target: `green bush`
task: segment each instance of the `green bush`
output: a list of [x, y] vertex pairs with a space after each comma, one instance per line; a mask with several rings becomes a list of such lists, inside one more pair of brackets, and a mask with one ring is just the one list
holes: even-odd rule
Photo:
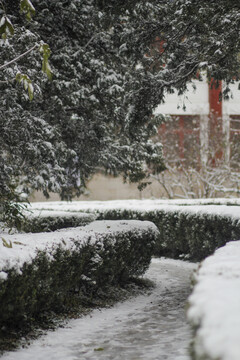
[[[68, 233], [65, 239], [69, 237], [69, 231], [61, 231], [62, 237], [62, 244], [43, 251], [39, 251], [30, 263], [24, 263], [19, 272], [13, 267], [4, 266], [0, 270], [8, 274], [6, 279], [0, 279], [0, 338], [4, 338], [11, 330], [20, 331], [41, 322], [46, 315], [50, 313], [58, 314], [67, 313], [91, 300], [111, 286], [123, 285], [132, 277], [142, 275], [149, 266], [157, 235], [156, 227], [152, 224], [148, 224], [142, 229], [138, 230], [138, 222], [135, 227], [127, 230], [99, 232], [90, 231], [84, 232], [85, 240], [81, 242], [81, 232], [85, 228], [79, 228], [80, 240], [72, 239], [70, 248], [64, 246], [64, 235]], [[54, 233], [50, 233], [49, 238], [53, 237]], [[112, 222], [110, 224], [107, 228], [111, 228]], [[7, 251], [11, 252], [11, 248]]]
[[96, 210], [97, 219], [115, 220], [126, 219], [130, 219], [147, 220], [153, 222], [157, 227], [159, 231], [159, 236], [155, 246], [154, 255], [159, 256], [168, 256], [176, 258], [181, 257], [185, 257], [194, 261], [199, 261], [203, 259], [214, 252], [214, 250], [232, 240], [240, 240], [240, 215], [239, 219], [228, 216], [216, 214], [200, 213], [196, 213], [188, 211], [188, 207], [177, 210], [165, 209], [164, 208], [147, 211], [122, 209], [100, 210]]
[[38, 212], [29, 213], [28, 216], [25, 216], [25, 220], [22, 224], [22, 230], [25, 232], [33, 232], [33, 233], [54, 231], [58, 229], [73, 227], [84, 226], [91, 222], [95, 220], [96, 215], [89, 213], [84, 213], [58, 212], [57, 214], [53, 212], [46, 211], [42, 210], [44, 211]]

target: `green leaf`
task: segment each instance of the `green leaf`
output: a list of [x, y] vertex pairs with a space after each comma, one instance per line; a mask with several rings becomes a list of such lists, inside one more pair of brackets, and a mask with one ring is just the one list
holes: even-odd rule
[[34, 100], [33, 99], [33, 96], [34, 90], [31, 82], [29, 82], [28, 85], [28, 93], [30, 101]]
[[25, 14], [26, 18], [28, 21], [32, 20], [32, 16], [34, 16], [36, 11], [35, 10], [35, 9], [30, 0], [21, 0], [20, 5], [20, 12]]
[[104, 348], [100, 347], [99, 348], [95, 348], [94, 351], [104, 351]]
[[6, 39], [9, 34], [12, 35], [14, 34], [14, 29], [12, 24], [8, 17], [5, 16], [5, 15], [1, 18], [0, 23], [0, 34], [4, 40], [5, 39]]
[[12, 248], [12, 243], [10, 240], [9, 243], [2, 237], [3, 246], [8, 248]]
[[16, 81], [19, 82], [21, 81], [22, 74], [19, 72], [16, 74]]
[[21, 245], [26, 246], [26, 244], [24, 244], [18, 241], [14, 241], [13, 243], [17, 245]]
[[50, 81], [52, 78], [52, 73], [51, 68], [49, 64], [48, 60], [50, 56], [51, 52], [49, 45], [45, 43], [42, 43], [40, 46], [39, 50], [42, 55], [43, 59], [42, 66], [42, 70], [48, 77]]
[[16, 76], [16, 81], [23, 84], [25, 91], [28, 91], [29, 100], [32, 101], [34, 96], [34, 89], [32, 83], [32, 82], [29, 77], [25, 74], [21, 74], [19, 71]]

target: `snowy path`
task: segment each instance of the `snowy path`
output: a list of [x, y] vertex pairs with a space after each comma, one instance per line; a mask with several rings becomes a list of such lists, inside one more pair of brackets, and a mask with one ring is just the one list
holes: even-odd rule
[[90, 360], [141, 360], [190, 360], [187, 351], [190, 339], [190, 329], [186, 322], [185, 315], [185, 304], [190, 291], [190, 276], [196, 265], [180, 261], [167, 259], [153, 259], [152, 263], [146, 277], [156, 282], [156, 286], [149, 295], [141, 295], [136, 298], [117, 304], [112, 309], [96, 310], [88, 316], [79, 319], [70, 321], [66, 328], [61, 328], [54, 332], [50, 332], [36, 341], [28, 348], [5, 354], [0, 360]]

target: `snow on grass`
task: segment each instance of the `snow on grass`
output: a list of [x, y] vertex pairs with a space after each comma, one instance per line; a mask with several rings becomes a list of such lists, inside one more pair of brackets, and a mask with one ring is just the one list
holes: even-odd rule
[[194, 288], [193, 294], [189, 297], [190, 308], [188, 312], [188, 318], [196, 328], [196, 338], [194, 348], [199, 359], [240, 360], [240, 241], [230, 242], [225, 246], [219, 249], [211, 256], [204, 260], [197, 274], [196, 279], [197, 282]]

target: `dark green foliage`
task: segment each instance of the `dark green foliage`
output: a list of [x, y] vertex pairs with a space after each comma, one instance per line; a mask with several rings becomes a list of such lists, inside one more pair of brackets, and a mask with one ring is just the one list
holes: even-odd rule
[[[130, 57], [122, 53], [121, 27], [122, 14], [113, 14], [96, 2], [88, 0], [80, 1], [31, 1], [37, 10], [31, 22], [26, 22], [23, 15], [18, 11], [18, 3], [5, 0], [4, 6], [15, 27], [15, 35], [2, 45], [1, 57], [3, 62], [16, 57], [41, 39], [51, 47], [50, 61], [53, 72], [52, 81], [48, 81], [41, 71], [41, 58], [37, 49], [1, 72], [0, 84], [3, 101], [0, 110], [0, 124], [2, 164], [0, 181], [1, 193], [8, 196], [9, 186], [14, 186], [16, 191], [29, 193], [32, 189], [42, 190], [47, 196], [49, 191], [58, 192], [65, 198], [81, 193], [91, 175], [100, 169], [116, 175], [122, 172], [127, 180], [141, 182], [147, 174], [145, 162], [155, 171], [162, 171], [163, 166], [161, 145], [152, 143], [149, 139], [156, 133], [159, 120], [151, 118], [151, 113], [134, 123], [129, 117], [130, 102], [124, 100], [125, 94], [131, 91], [130, 81], [135, 75], [135, 64]], [[17, 72], [27, 75], [26, 79], [31, 79], [34, 89], [34, 98], [31, 103], [19, 84], [14, 81]]]
[[[148, 183], [143, 180], [150, 172], [155, 173], [164, 170], [161, 145], [150, 140], [156, 133], [161, 119], [153, 116], [154, 108], [163, 102], [166, 93], [175, 91], [181, 94], [186, 90], [188, 81], [201, 76], [200, 71], [205, 71], [209, 80], [214, 77], [218, 87], [218, 81], [223, 79], [227, 84], [239, 79], [240, 60], [239, 55], [240, 48], [239, 31], [240, 27], [239, 10], [239, 1], [206, 1], [133, 0], [129, 1], [73, 0], [32, 1], [36, 12], [31, 22], [26, 22], [25, 15], [19, 13], [19, 0], [3, 0], [4, 7], [15, 29], [14, 36], [1, 44], [1, 59], [4, 64], [42, 40], [49, 44], [51, 49], [50, 61], [53, 72], [52, 81], [48, 81], [46, 75], [42, 73], [42, 59], [37, 49], [0, 71], [1, 106], [0, 111], [0, 202], [20, 200], [20, 193], [29, 194], [32, 190], [39, 189], [47, 196], [50, 191], [60, 193], [63, 198], [70, 198], [83, 192], [87, 182], [96, 171], [103, 170], [114, 175], [123, 174], [125, 180], [140, 182], [141, 188]], [[34, 100], [30, 102], [21, 85], [15, 81], [18, 71], [31, 80], [34, 87]], [[229, 89], [226, 85], [223, 96], [229, 96]], [[44, 67], [46, 71], [46, 63], [49, 53], [47, 48]], [[26, 13], [32, 15], [25, 0]]]
[[35, 325], [40, 324], [52, 313], [58, 314], [63, 313], [67, 313], [82, 305], [81, 302], [83, 296], [89, 297], [89, 293], [85, 286], [84, 281], [80, 279], [84, 273], [91, 274], [91, 270], [93, 266], [94, 247], [87, 244], [80, 251], [72, 253], [59, 247], [53, 254], [53, 261], [49, 261], [49, 255], [41, 251], [31, 264], [24, 264], [21, 275], [17, 274], [14, 270], [8, 269], [8, 279], [0, 284], [0, 290], [1, 308], [0, 313], [1, 335], [4, 347], [4, 338], [9, 336], [12, 331], [18, 332], [30, 330]]
[[14, 201], [10, 201], [10, 198], [7, 199], [6, 196], [3, 201], [3, 197], [0, 201], [0, 221], [2, 221], [4, 225], [10, 229], [15, 228], [20, 229], [25, 221], [26, 219], [24, 213], [25, 210], [26, 212], [26, 204], [19, 203]]
[[[28, 193], [33, 189], [42, 190], [47, 196], [49, 191], [58, 192], [65, 199], [82, 192], [92, 174], [100, 170], [117, 175], [121, 172], [126, 180], [141, 182], [145, 185], [144, 178], [150, 172], [159, 172], [164, 169], [161, 144], [155, 144], [150, 140], [156, 133], [161, 119], [152, 116], [156, 106], [163, 102], [167, 92], [176, 91], [180, 94], [184, 92], [189, 81], [199, 76], [199, 71], [203, 70], [209, 79], [225, 80], [227, 84], [239, 78], [239, 53], [240, 49], [239, 32], [239, 1], [205, 1], [133, 0], [129, 1], [73, 0], [32, 1], [36, 11], [31, 22], [26, 22], [25, 15], [19, 13], [19, 0], [4, 0], [4, 5], [15, 30], [14, 36], [1, 46], [1, 58], [3, 63], [15, 57], [41, 40], [49, 44], [51, 49], [50, 61], [53, 72], [52, 82], [41, 72], [41, 58], [37, 49], [1, 72], [0, 77], [1, 102], [0, 115], [1, 152], [0, 161], [0, 193], [7, 198], [14, 187], [16, 194], [23, 192]], [[16, 85], [15, 76], [17, 71], [31, 79], [34, 89], [34, 99], [31, 104], [20, 83]], [[228, 96], [229, 90], [227, 85], [223, 95]]]
[[35, 216], [29, 213], [29, 216], [24, 219], [21, 223], [21, 229], [25, 232], [34, 232], [32, 233], [45, 232], [54, 231], [59, 229], [82, 226], [86, 225], [91, 222], [95, 219], [95, 214], [87, 214], [83, 213], [82, 215], [77, 213], [71, 214], [69, 213], [61, 216], [47, 215]]
[[179, 256], [196, 261], [200, 261], [214, 252], [214, 250], [232, 240], [238, 240], [240, 237], [240, 220], [222, 215], [193, 213], [189, 212], [186, 207], [186, 210], [173, 211], [163, 209], [151, 211], [140, 211], [116, 209], [101, 211], [96, 211], [97, 219], [113, 220], [130, 219], [147, 220], [153, 222], [157, 227], [160, 233], [153, 253], [157, 256], [168, 256], [178, 258]]
[[[10, 61], [35, 46], [32, 52], [0, 70], [0, 87], [1, 95], [0, 118], [0, 136], [1, 140], [0, 151], [0, 203], [21, 201], [23, 193], [25, 197], [33, 189], [40, 189], [47, 195], [49, 191], [60, 191], [60, 187], [64, 180], [65, 172], [61, 158], [65, 156], [67, 150], [65, 145], [60, 138], [57, 128], [50, 125], [41, 114], [37, 113], [34, 107], [31, 108], [29, 98], [23, 87], [24, 78], [29, 92], [32, 98], [32, 88], [28, 86], [33, 83], [34, 93], [37, 98], [41, 97], [40, 84], [47, 80], [41, 70], [41, 56], [37, 44], [41, 41], [40, 37], [29, 29], [30, 23], [26, 21], [25, 16], [20, 14], [20, 1], [1, 1], [0, 17], [6, 12], [13, 24], [14, 30], [14, 35], [5, 41], [1, 40], [1, 65]], [[28, 2], [24, 0], [25, 11]]]
[[113, 287], [124, 286], [130, 278], [142, 275], [149, 266], [156, 239], [156, 233], [150, 228], [142, 231], [132, 230], [114, 233], [90, 233], [87, 241], [82, 243], [72, 240], [73, 247], [70, 251], [62, 246], [48, 252], [40, 251], [30, 264], [24, 264], [19, 275], [14, 269], [2, 269], [9, 274], [7, 280], [0, 280], [0, 338], [5, 339], [12, 331], [21, 333], [22, 330], [31, 329], [33, 325], [44, 323], [44, 319], [50, 314], [67, 314], [86, 305], [99, 297], [107, 296], [109, 290]]

